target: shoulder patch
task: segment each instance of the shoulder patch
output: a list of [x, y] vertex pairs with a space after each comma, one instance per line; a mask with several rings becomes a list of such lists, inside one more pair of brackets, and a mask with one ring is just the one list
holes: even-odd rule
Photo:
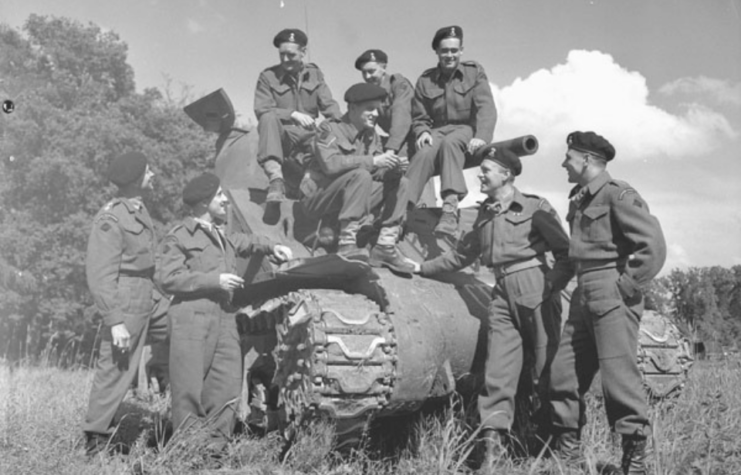
[[437, 66], [435, 66], [424, 71], [421, 75], [422, 76], [428, 76], [435, 72], [437, 70]]
[[622, 190], [618, 196], [618, 201], [622, 200], [628, 195], [635, 194], [637, 193], [635, 189], [631, 188], [627, 188]]
[[95, 223], [97, 223], [103, 221], [110, 221], [117, 222], [119, 221], [118, 217], [113, 214], [109, 212], [104, 212], [100, 214], [95, 218]]
[[315, 69], [319, 69], [319, 67], [314, 63], [308, 62], [310, 63], [305, 63], [305, 67], [313, 68]]

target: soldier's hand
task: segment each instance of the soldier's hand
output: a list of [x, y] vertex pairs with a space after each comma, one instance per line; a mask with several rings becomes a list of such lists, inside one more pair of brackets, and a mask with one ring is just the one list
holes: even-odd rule
[[425, 146], [426, 145], [430, 145], [430, 147], [433, 143], [432, 135], [428, 132], [423, 132], [417, 139], [415, 143], [416, 145], [416, 149], [418, 150]]
[[297, 111], [293, 111], [291, 115], [292, 120], [298, 125], [305, 128], [310, 128], [314, 126], [315, 122], [314, 118], [307, 114]]
[[273, 254], [279, 262], [285, 262], [292, 259], [292, 250], [288, 247], [284, 245], [276, 245], [273, 249]]
[[399, 164], [399, 160], [393, 152], [386, 152], [382, 154], [373, 157], [373, 164], [375, 168], [391, 169], [397, 167]]
[[128, 350], [130, 346], [130, 335], [124, 323], [120, 323], [111, 327], [112, 340], [114, 347], [118, 348], [122, 350]]
[[409, 158], [405, 156], [401, 156], [403, 157], [398, 157], [399, 163], [398, 169], [399, 168], [401, 172], [405, 173], [407, 170], [409, 166]]
[[469, 142], [468, 147], [468, 153], [471, 154], [475, 153], [476, 150], [487, 143], [484, 140], [476, 138], [472, 138]]
[[421, 270], [421, 264], [415, 261], [409, 260], [409, 261], [413, 266], [413, 273], [418, 274], [420, 274]]
[[223, 290], [230, 291], [243, 287], [245, 281], [240, 277], [234, 274], [228, 273], [222, 273], [219, 277], [219, 285]]

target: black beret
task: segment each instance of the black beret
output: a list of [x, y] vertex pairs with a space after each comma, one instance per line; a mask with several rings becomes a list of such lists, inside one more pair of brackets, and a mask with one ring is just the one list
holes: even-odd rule
[[510, 170], [514, 176], [520, 175], [522, 170], [522, 164], [518, 155], [513, 152], [508, 148], [502, 147], [495, 147], [494, 144], [487, 144], [476, 151], [476, 154], [482, 157], [482, 160], [491, 160]]
[[585, 132], [576, 131], [569, 134], [566, 141], [569, 147], [579, 151], [592, 153], [601, 157], [607, 161], [609, 161], [613, 159], [615, 155], [615, 148], [603, 137], [591, 131]]
[[369, 62], [388, 63], [388, 57], [386, 53], [381, 50], [377, 49], [369, 49], [362, 54], [356, 59], [355, 64], [355, 68], [360, 71], [365, 63]]
[[449, 27], [440, 28], [436, 33], [432, 41], [432, 49], [436, 51], [441, 40], [448, 38], [457, 38], [463, 41], [463, 30], [458, 26], [447, 26]]
[[220, 180], [216, 175], [206, 172], [189, 181], [186, 185], [183, 191], [183, 200], [186, 205], [193, 206], [205, 200], [211, 201], [220, 187]]
[[375, 100], [381, 100], [385, 99], [387, 95], [387, 91], [383, 88], [377, 85], [366, 83], [357, 83], [350, 87], [346, 92], [344, 96], [344, 100], [349, 103], [356, 103]]
[[142, 152], [128, 152], [113, 159], [109, 165], [107, 173], [108, 179], [115, 184], [120, 187], [133, 183], [139, 178], [143, 176], [147, 166], [147, 158]]
[[285, 29], [281, 31], [274, 37], [273, 44], [276, 47], [280, 47], [281, 44], [285, 42], [295, 43], [303, 47], [307, 46], [308, 40], [307, 35], [302, 31], [298, 29]]

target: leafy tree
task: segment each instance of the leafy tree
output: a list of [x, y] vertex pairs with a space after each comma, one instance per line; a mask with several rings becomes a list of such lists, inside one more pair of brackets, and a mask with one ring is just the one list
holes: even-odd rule
[[133, 70], [126, 61], [127, 46], [114, 32], [104, 32], [93, 24], [83, 25], [71, 19], [31, 15], [20, 32], [0, 24], [0, 77], [6, 78], [0, 87], [18, 103], [15, 112], [2, 118], [0, 134], [0, 278], [0, 309], [0, 354], [12, 357], [37, 357], [50, 341], [71, 339], [82, 356], [92, 348], [98, 321], [85, 281], [84, 260], [92, 216], [116, 193], [103, 174], [112, 157], [129, 150], [143, 150], [156, 172], [157, 190], [146, 199], [159, 233], [179, 215], [181, 190], [186, 178], [210, 166], [214, 139], [187, 118], [177, 102], [163, 99], [163, 94], [155, 88], [136, 93]]

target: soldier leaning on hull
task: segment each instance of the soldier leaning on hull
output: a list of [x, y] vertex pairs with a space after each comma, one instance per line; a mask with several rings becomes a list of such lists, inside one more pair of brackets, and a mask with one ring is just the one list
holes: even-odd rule
[[114, 427], [114, 417], [135, 377], [147, 333], [152, 341], [165, 341], [167, 336], [167, 321], [159, 310], [167, 305], [167, 300], [154, 288], [153, 279], [155, 268], [155, 233], [151, 218], [142, 200], [142, 195], [152, 189], [154, 176], [143, 153], [131, 152], [117, 157], [112, 161], [108, 170], [108, 178], [119, 187], [119, 196], [106, 204], [94, 218], [88, 244], [86, 260], [86, 275], [89, 288], [104, 324], [99, 356], [83, 429], [86, 435], [86, 452], [92, 456], [112, 447], [109, 443]]
[[232, 293], [244, 284], [244, 280], [236, 274], [236, 258], [256, 253], [271, 254], [283, 262], [291, 258], [291, 250], [285, 246], [277, 245], [262, 237], [237, 234], [226, 236], [222, 228], [226, 221], [228, 201], [220, 186], [219, 178], [209, 173], [205, 173], [190, 181], [183, 190], [183, 200], [193, 214], [171, 230], [162, 242], [161, 263], [157, 278], [163, 289], [174, 296], [169, 311], [171, 334], [170, 367], [170, 382], [172, 390], [172, 416], [173, 428], [181, 430], [193, 424], [208, 424], [213, 440], [211, 447], [217, 451], [224, 447], [233, 429], [236, 418], [236, 405], [241, 389], [242, 361], [239, 337], [235, 317], [236, 309], [231, 306]]
[[304, 64], [303, 60], [308, 39], [305, 33], [297, 29], [285, 29], [278, 33], [273, 40], [274, 45], [279, 51], [280, 63], [261, 72], [256, 88], [254, 102], [254, 111], [258, 121], [258, 130], [259, 138], [257, 159], [267, 175], [269, 182], [267, 202], [281, 202], [285, 197], [285, 185], [283, 173], [283, 166], [286, 158], [298, 151], [308, 151], [315, 132], [316, 120], [320, 113], [326, 118], [340, 119], [341, 112], [324, 80], [324, 76], [319, 67], [312, 63]]
[[[348, 104], [348, 111], [341, 119], [324, 121], [320, 126], [315, 142], [313, 159], [301, 184], [302, 197], [301, 202], [308, 215], [318, 218], [331, 214], [339, 213], [340, 228], [338, 253], [350, 259], [369, 260], [372, 266], [384, 266], [398, 272], [411, 275], [412, 267], [400, 254], [396, 246], [407, 203], [407, 180], [402, 175], [407, 162], [405, 157], [399, 157], [391, 151], [383, 152], [380, 138], [374, 128], [379, 114], [379, 110], [387, 93], [382, 87], [366, 83], [350, 86], [344, 97]], [[366, 250], [358, 248], [357, 235], [362, 223], [369, 218], [373, 209], [381, 207], [377, 221], [380, 228], [378, 239], [369, 257]]]
[[458, 203], [467, 193], [463, 172], [466, 153], [472, 154], [480, 147], [492, 141], [497, 115], [490, 86], [483, 67], [474, 61], [460, 62], [463, 51], [463, 30], [456, 25], [439, 29], [432, 40], [432, 48], [436, 51], [439, 61], [436, 67], [426, 70], [417, 81], [412, 107], [412, 131], [415, 138], [416, 151], [407, 172], [410, 206], [416, 206], [427, 182], [437, 171], [441, 175], [440, 191], [443, 202], [443, 213], [435, 231], [454, 235], [458, 229]]
[[[588, 390], [597, 371], [601, 371], [606, 413], [611, 428], [622, 436], [623, 457], [621, 470], [611, 466], [609, 473], [646, 475], [645, 454], [647, 437], [650, 432], [645, 394], [637, 362], [637, 348], [639, 324], [643, 308], [643, 297], [640, 287], [656, 276], [665, 262], [666, 252], [665, 241], [658, 220], [650, 214], [648, 206], [638, 193], [627, 183], [613, 179], [606, 170], [607, 163], [615, 157], [615, 149], [606, 139], [592, 132], [574, 132], [567, 137], [568, 150], [562, 166], [567, 170], [569, 182], [577, 184], [572, 190], [567, 218], [571, 231], [569, 258], [577, 277], [577, 287], [572, 296], [569, 317], [565, 324], [559, 348], [553, 363], [550, 390], [552, 429], [556, 450], [564, 459], [580, 459], [580, 434], [586, 421], [583, 397]], [[563, 285], [573, 274], [565, 274], [558, 285]]]
[[411, 111], [411, 105], [414, 94], [414, 89], [410, 81], [399, 73], [387, 73], [388, 56], [380, 49], [369, 49], [362, 54], [355, 60], [355, 68], [360, 71], [365, 82], [383, 87], [388, 93], [379, 110], [378, 125], [389, 135], [384, 141], [384, 151], [391, 151], [400, 156], [409, 156], [409, 144], [412, 120]]
[[[516, 393], [523, 368], [530, 368], [532, 373], [527, 376], [528, 383], [543, 400], [547, 391], [548, 368], [558, 347], [561, 306], [559, 289], [552, 289], [552, 282], [569, 270], [567, 261], [569, 240], [561, 225], [557, 214], [545, 198], [522, 193], [514, 186], [515, 177], [521, 173], [522, 167], [519, 157], [506, 149], [497, 149], [488, 145], [478, 151], [484, 157], [480, 167], [481, 191], [489, 196], [481, 205], [472, 231], [461, 240], [457, 248], [432, 260], [415, 266], [415, 270], [425, 276], [466, 267], [479, 257], [497, 277], [489, 310], [485, 383], [478, 401], [482, 429], [481, 434], [486, 446], [484, 466], [490, 469], [494, 461], [504, 453], [503, 441], [507, 438], [514, 419]], [[546, 252], [551, 252], [555, 258], [553, 269], [547, 264]]]

